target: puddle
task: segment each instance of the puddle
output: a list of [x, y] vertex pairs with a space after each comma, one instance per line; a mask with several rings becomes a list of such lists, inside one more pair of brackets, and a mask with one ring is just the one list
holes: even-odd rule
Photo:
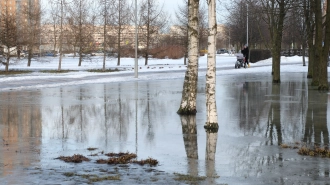
[[[329, 177], [330, 159], [297, 155], [297, 149], [286, 149], [279, 147], [281, 143], [290, 144], [299, 143], [316, 144], [324, 146], [329, 144], [328, 123], [328, 106], [329, 95], [310, 89], [305, 73], [293, 73], [282, 75], [280, 85], [273, 85], [269, 73], [252, 74], [222, 75], [217, 77], [217, 103], [219, 123], [219, 130], [217, 134], [206, 134], [203, 127], [206, 120], [204, 86], [205, 78], [200, 78], [198, 92], [197, 117], [181, 117], [176, 114], [181, 98], [183, 79], [169, 80], [145, 81], [99, 84], [91, 84], [23, 91], [0, 92], [1, 143], [0, 152], [0, 179], [7, 184], [49, 184], [89, 184], [91, 177], [105, 178], [110, 175], [120, 176], [120, 180], [113, 180], [112, 183], [126, 184], [153, 183], [164, 184], [197, 183], [177, 179], [177, 174], [203, 177], [197, 184], [325, 184]], [[124, 152], [135, 153], [138, 160], [152, 158], [158, 160], [158, 166], [153, 167], [130, 164], [124, 166], [101, 164], [96, 164], [95, 161], [106, 158], [102, 153], [115, 153]], [[75, 154], [87, 155], [91, 160], [76, 164], [67, 163], [54, 159], [63, 156], [71, 156]], [[108, 179], [92, 183], [109, 184]], [[215, 160], [209, 162], [206, 158]]]

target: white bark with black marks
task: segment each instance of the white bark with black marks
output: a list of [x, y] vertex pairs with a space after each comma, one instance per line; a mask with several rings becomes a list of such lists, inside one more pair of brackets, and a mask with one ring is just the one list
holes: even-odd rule
[[213, 124], [218, 124], [218, 120], [216, 102], [216, 48], [216, 36], [217, 32], [216, 15], [216, 5], [215, 0], [207, 0], [208, 8], [208, 20], [209, 24], [208, 31], [208, 48], [207, 63], [206, 84], [206, 104], [207, 120], [206, 125]]
[[196, 107], [197, 90], [198, 72], [198, 68], [199, 46], [199, 17], [198, 19], [199, 11], [199, 0], [189, 0], [188, 3], [188, 35], [189, 39], [188, 48], [188, 61], [187, 70], [185, 76], [182, 94], [182, 98], [179, 110], [178, 109], [178, 114], [194, 115], [197, 112]]

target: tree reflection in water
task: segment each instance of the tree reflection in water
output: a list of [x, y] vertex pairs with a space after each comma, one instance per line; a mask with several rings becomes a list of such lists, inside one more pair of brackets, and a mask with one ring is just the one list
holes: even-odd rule
[[[189, 174], [193, 176], [198, 176], [198, 148], [197, 139], [196, 116], [180, 116], [181, 120], [182, 127], [183, 139], [187, 157], [188, 165], [189, 169], [188, 170]], [[215, 171], [215, 157], [217, 142], [218, 133], [216, 132], [206, 132], [206, 152], [205, 157], [206, 159], [205, 164], [206, 172], [206, 176], [211, 178], [207, 178], [209, 182], [210, 183], [214, 183]]]
[[217, 132], [206, 132], [207, 137], [206, 140], [206, 162], [205, 166], [206, 170], [206, 173], [208, 184], [215, 184], [216, 173], [215, 168], [215, 162], [216, 158], [215, 158], [217, 142], [218, 134]]
[[188, 165], [188, 170], [189, 174], [193, 176], [197, 176], [198, 174], [198, 152], [197, 135], [196, 120], [196, 116], [192, 115], [190, 116], [180, 116], [182, 127], [183, 139], [187, 157]]
[[[271, 145], [275, 144], [273, 142], [277, 140], [277, 145], [281, 145], [283, 141], [282, 140], [282, 135], [281, 116], [281, 111], [280, 92], [281, 92], [280, 88], [281, 88], [280, 84], [273, 84], [272, 87], [271, 102], [268, 115], [268, 120], [267, 124], [266, 137], [269, 137], [270, 145]], [[274, 136], [277, 136], [277, 138], [274, 138]]]
[[327, 147], [328, 149], [329, 141], [329, 135], [327, 123], [327, 119], [328, 97], [328, 93], [324, 92], [320, 92], [315, 90], [312, 90], [308, 89], [308, 107], [306, 115], [306, 120], [303, 141], [308, 144], [323, 147]]

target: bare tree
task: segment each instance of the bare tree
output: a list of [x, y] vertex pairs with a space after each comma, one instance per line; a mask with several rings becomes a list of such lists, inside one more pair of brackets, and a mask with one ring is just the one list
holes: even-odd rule
[[297, 49], [302, 43], [302, 34], [301, 32], [306, 30], [301, 30], [303, 29], [303, 25], [304, 19], [300, 19], [304, 17], [303, 14], [302, 4], [300, 7], [300, 3], [299, 1], [296, 1], [292, 2], [292, 7], [295, 7], [290, 9], [289, 9], [287, 13], [287, 17], [284, 23], [283, 38], [282, 44], [282, 48], [287, 49]]
[[322, 54], [320, 62], [319, 78], [319, 82], [318, 89], [320, 90], [324, 90], [328, 91], [329, 90], [328, 77], [328, 72], [327, 65], [329, 58], [330, 40], [330, 0], [327, 0], [326, 3], [326, 8], [325, 23], [325, 27], [324, 32], [325, 30], [323, 46], [322, 50]]
[[199, 50], [206, 50], [208, 46], [208, 17], [206, 13], [208, 10], [206, 9], [208, 8], [204, 6], [204, 1], [200, 1], [198, 17], [199, 21]]
[[50, 41], [53, 45], [53, 50], [54, 52], [57, 51], [58, 45], [59, 25], [59, 21], [58, 10], [60, 9], [58, 4], [57, 4], [52, 1], [50, 1], [50, 10], [48, 15], [49, 15], [48, 21], [48, 25], [44, 31], [47, 32], [44, 34], [50, 34], [49, 38], [50, 36], [49, 43]]
[[307, 7], [306, 0], [301, 0], [294, 2], [296, 4], [292, 5], [296, 8], [291, 8], [293, 9], [289, 12], [290, 14], [290, 16], [293, 21], [291, 21], [291, 25], [294, 25], [294, 27], [293, 27], [296, 31], [297, 34], [295, 39], [297, 39], [297, 41], [295, 41], [297, 44], [296, 48], [297, 48], [301, 47], [302, 51], [301, 50], [303, 66], [306, 66], [306, 62], [305, 60], [307, 44], [308, 34], [306, 20], [305, 14], [305, 10]]
[[69, 12], [68, 21], [70, 28], [71, 36], [72, 40], [72, 44], [74, 48], [74, 54], [76, 50], [77, 47], [79, 49], [78, 54], [79, 52], [79, 59], [78, 66], [81, 66], [83, 55], [88, 50], [90, 41], [90, 35], [89, 30], [92, 28], [89, 28], [90, 24], [88, 21], [88, 17], [90, 17], [90, 12], [89, 12], [91, 4], [91, 1], [87, 0], [74, 0], [70, 5], [68, 8]]
[[311, 1], [315, 20], [315, 32], [313, 50], [314, 48], [314, 55], [313, 72], [312, 83], [310, 83], [314, 86], [318, 86], [320, 81], [319, 82], [321, 74], [319, 73], [320, 71], [321, 66], [322, 62], [322, 46], [323, 32], [322, 19], [322, 15], [321, 0], [313, 0]]
[[304, 18], [305, 19], [306, 31], [308, 50], [308, 71], [307, 78], [312, 78], [313, 76], [313, 67], [315, 59], [315, 54], [313, 45], [314, 41], [315, 23], [315, 21], [313, 13], [313, 7], [314, 7], [311, 1], [312, 0], [303, 0]]
[[[181, 32], [180, 39], [181, 45], [185, 48], [184, 63], [186, 66], [186, 59], [188, 55], [188, 0], [182, 0], [184, 1], [184, 5], [177, 7], [179, 8], [177, 12], [175, 14], [178, 24], [179, 25], [175, 28], [179, 30], [180, 34]], [[205, 43], [205, 37], [209, 33], [205, 32], [206, 28], [206, 10], [204, 6], [199, 6], [199, 27], [200, 31], [199, 32], [204, 34], [199, 34], [199, 42]]]
[[198, 19], [199, 11], [199, 0], [188, 0], [188, 11], [189, 19], [188, 26], [189, 24], [188, 33], [189, 40], [188, 49], [188, 64], [183, 86], [182, 97], [180, 107], [177, 113], [183, 115], [193, 115], [197, 113], [196, 106], [197, 90], [198, 72], [198, 68], [199, 46], [199, 17]]
[[232, 1], [231, 5], [232, 6], [228, 7], [229, 13], [229, 18], [227, 22], [226, 21], [226, 25], [230, 31], [230, 34], [231, 42], [236, 44], [236, 45], [240, 47], [246, 43], [246, 13], [247, 9], [246, 8], [246, 4], [242, 1], [238, 0], [240, 1]]
[[28, 61], [27, 66], [29, 67], [31, 64], [31, 60], [33, 56], [34, 51], [40, 47], [41, 31], [41, 17], [42, 13], [40, 5], [34, 1], [28, 1], [28, 3], [23, 7], [22, 12], [23, 16], [26, 17], [27, 21], [19, 25], [23, 28], [18, 29], [21, 31], [19, 31], [23, 36], [22, 41], [24, 41], [20, 44], [23, 44], [27, 46], [28, 54]]
[[188, 55], [188, 0], [182, 0], [184, 1], [184, 5], [178, 7], [178, 10], [175, 14], [178, 24], [178, 26], [174, 29], [178, 29], [178, 32], [182, 34], [179, 35], [180, 39], [180, 44], [185, 48], [184, 53], [184, 65], [186, 65], [186, 59]]
[[127, 0], [115, 0], [112, 4], [111, 8], [113, 11], [113, 15], [111, 16], [112, 22], [114, 29], [113, 28], [114, 34], [118, 37], [116, 38], [117, 54], [117, 63], [118, 67], [120, 65], [120, 61], [122, 48], [122, 43], [128, 44], [130, 43], [124, 43], [127, 38], [127, 33], [129, 30], [129, 24], [132, 19], [131, 17], [132, 13], [131, 10], [133, 9], [131, 5], [129, 4]]
[[148, 59], [150, 52], [150, 48], [154, 47], [161, 30], [167, 25], [167, 22], [168, 18], [167, 18], [165, 13], [162, 8], [162, 6], [160, 9], [155, 0], [143, 0], [140, 6], [140, 34], [143, 34], [142, 38], [138, 41], [144, 43], [145, 47], [144, 47], [143, 51], [145, 58], [145, 65], [148, 65]]
[[285, 19], [289, 8], [291, 8], [292, 4], [292, 0], [252, 0], [250, 5], [254, 6], [254, 10], [259, 10], [264, 15], [263, 19], [267, 25], [269, 30], [270, 36], [271, 49], [272, 57], [272, 65], [273, 83], [281, 83], [280, 76], [280, 63], [281, 49], [283, 33]]
[[100, 13], [102, 17], [102, 21], [103, 31], [102, 33], [103, 37], [103, 66], [102, 70], [105, 71], [106, 56], [107, 40], [106, 41], [107, 35], [107, 28], [109, 17], [109, 7], [111, 2], [110, 2], [107, 0], [101, 0], [100, 3]]
[[4, 0], [7, 2], [3, 3], [6, 5], [4, 7], [0, 7], [2, 8], [0, 16], [0, 42], [3, 46], [5, 50], [4, 54], [6, 58], [6, 62], [2, 62], [5, 66], [5, 71], [8, 72], [9, 68], [9, 63], [12, 53], [16, 51], [17, 41], [17, 31], [16, 18], [16, 14], [12, 12], [11, 11], [9, 5], [8, 0]]
[[[50, 21], [52, 26], [51, 31], [53, 35], [51, 40], [53, 40], [54, 45], [54, 49], [55, 51], [58, 47], [59, 54], [59, 58], [58, 71], [61, 71], [61, 67], [63, 54], [63, 43], [64, 37], [65, 31], [64, 33], [65, 19], [65, 8], [66, 4], [65, 0], [58, 0], [54, 1], [50, 0], [47, 2], [49, 2], [51, 9]], [[56, 39], [58, 38], [59, 40]], [[59, 42], [58, 44], [56, 43]]]
[[63, 41], [64, 33], [63, 28], [65, 19], [64, 21], [65, 14], [64, 13], [65, 3], [66, 5], [65, 0], [59, 0], [55, 2], [52, 3], [55, 3], [59, 9], [60, 14], [56, 14], [59, 18], [59, 58], [58, 71], [61, 71], [61, 67], [63, 54]]

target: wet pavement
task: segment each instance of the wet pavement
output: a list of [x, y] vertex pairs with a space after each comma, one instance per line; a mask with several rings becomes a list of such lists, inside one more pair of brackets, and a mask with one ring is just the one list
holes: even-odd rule
[[[206, 120], [205, 97], [205, 78], [199, 78], [197, 117], [181, 117], [176, 114], [181, 98], [183, 79], [104, 83], [100, 84], [86, 84], [48, 88], [6, 91], [0, 92], [1, 143], [0, 152], [0, 184], [152, 184], [321, 184], [329, 184], [330, 168], [330, 158], [302, 156], [297, 153], [298, 149], [279, 147], [283, 143], [293, 146], [307, 144], [325, 146], [329, 145], [328, 120], [328, 104], [329, 94], [312, 90], [305, 73], [290, 73], [281, 75], [281, 85], [271, 84], [271, 76], [267, 73], [256, 74], [238, 74], [217, 76], [217, 103], [219, 123], [219, 132], [215, 134], [206, 133], [203, 127]], [[106, 159], [104, 153], [125, 152], [136, 153], [139, 160], [151, 157], [160, 161], [157, 166], [142, 166], [135, 164], [118, 165], [96, 164], [97, 159]], [[71, 156], [75, 154], [82, 154], [92, 160], [88, 162], [76, 163], [66, 163], [55, 158], [62, 156]], [[106, 180], [102, 177], [119, 177], [119, 180]], [[216, 148], [216, 152], [210, 150], [209, 146]], [[91, 152], [88, 148], [98, 148]]]

